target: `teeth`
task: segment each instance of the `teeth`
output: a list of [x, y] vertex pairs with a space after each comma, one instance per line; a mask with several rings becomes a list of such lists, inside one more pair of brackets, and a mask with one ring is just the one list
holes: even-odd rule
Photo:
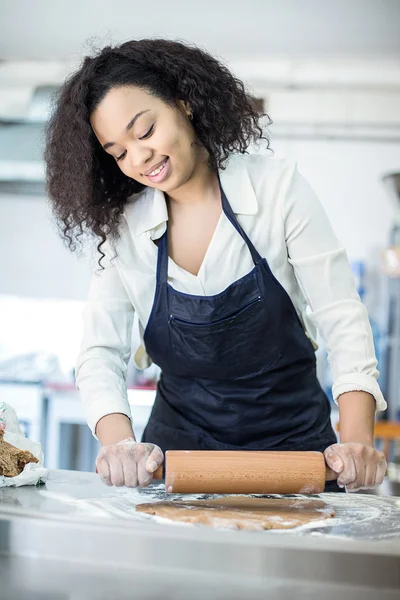
[[159, 167], [152, 172], [151, 171], [150, 176], [154, 176], [161, 172], [161, 170], [164, 168], [165, 164], [165, 160], [164, 163]]

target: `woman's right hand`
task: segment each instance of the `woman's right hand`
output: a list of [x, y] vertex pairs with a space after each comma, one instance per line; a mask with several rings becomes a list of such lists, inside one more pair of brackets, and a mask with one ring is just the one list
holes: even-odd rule
[[153, 474], [159, 466], [163, 463], [164, 457], [162, 451], [158, 446], [153, 444], [136, 442], [133, 438], [128, 438], [115, 444], [103, 446], [100, 450], [96, 462], [96, 469], [103, 482], [110, 486], [123, 486], [132, 488], [139, 487], [145, 487], [149, 485], [153, 478]]

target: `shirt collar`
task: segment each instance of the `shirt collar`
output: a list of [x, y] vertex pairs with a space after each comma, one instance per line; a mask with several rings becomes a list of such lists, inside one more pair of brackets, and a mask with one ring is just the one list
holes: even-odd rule
[[[124, 214], [131, 232], [135, 237], [149, 231], [151, 239], [157, 239], [160, 226], [165, 230], [165, 225], [168, 220], [168, 213], [164, 193], [157, 189], [149, 187], [131, 199], [125, 207]], [[219, 170], [221, 184], [227, 198], [235, 214], [255, 215], [258, 209], [257, 199], [242, 155], [232, 155], [229, 160], [224, 170]]]

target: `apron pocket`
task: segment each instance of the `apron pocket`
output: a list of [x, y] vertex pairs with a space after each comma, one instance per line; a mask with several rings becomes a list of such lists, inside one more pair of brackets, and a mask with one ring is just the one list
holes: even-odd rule
[[199, 323], [171, 315], [169, 323], [170, 329], [171, 343], [175, 358], [179, 363], [180, 372], [185, 369], [185, 363], [189, 365], [187, 376], [226, 379], [244, 376], [250, 372], [272, 368], [280, 359], [281, 355], [277, 347], [268, 340], [272, 337], [268, 326], [269, 318], [263, 297], [259, 296], [234, 312], [226, 315], [214, 321]]
[[228, 323], [234, 319], [235, 319], [242, 313], [246, 311], [254, 305], [261, 302], [263, 297], [259, 296], [254, 299], [238, 309], [238, 310], [230, 313], [218, 319], [214, 320], [204, 323], [198, 323], [194, 321], [183, 319], [177, 316], [171, 315], [169, 321], [173, 325], [179, 326], [202, 327], [214, 327], [218, 325], [223, 325], [224, 323]]

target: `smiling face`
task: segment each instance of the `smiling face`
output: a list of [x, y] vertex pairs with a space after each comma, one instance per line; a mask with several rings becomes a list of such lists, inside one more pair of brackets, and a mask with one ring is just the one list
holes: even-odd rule
[[94, 133], [106, 152], [110, 154], [117, 162], [119, 167], [124, 174], [144, 185], [156, 188], [168, 193], [179, 188], [192, 178], [198, 167], [204, 163], [204, 150], [196, 143], [196, 136], [189, 117], [190, 111], [181, 100], [177, 107], [172, 107], [143, 89], [133, 86], [111, 89], [93, 112], [90, 119]]

